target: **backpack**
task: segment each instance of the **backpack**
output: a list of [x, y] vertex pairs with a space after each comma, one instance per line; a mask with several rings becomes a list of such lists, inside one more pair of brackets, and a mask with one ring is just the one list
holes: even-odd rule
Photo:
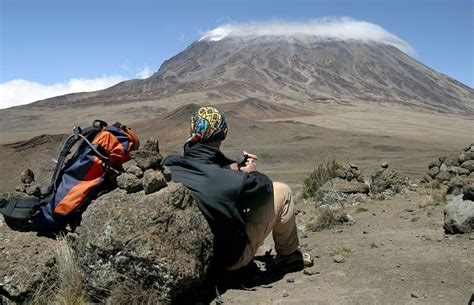
[[[40, 197], [27, 197], [9, 196], [0, 206], [2, 214], [7, 222], [13, 220], [13, 222], [24, 221], [31, 223], [34, 230], [42, 232], [56, 232], [65, 229], [68, 224], [73, 230], [80, 222], [82, 214], [93, 200], [105, 192], [112, 190], [116, 187], [116, 179], [123, 171], [122, 164], [130, 160], [130, 152], [139, 148], [139, 141], [134, 131], [118, 122], [110, 126], [105, 121], [95, 120], [91, 126], [83, 129], [75, 127], [74, 132], [65, 142], [60, 154], [49, 186], [43, 190]], [[74, 147], [78, 147], [69, 159]]]

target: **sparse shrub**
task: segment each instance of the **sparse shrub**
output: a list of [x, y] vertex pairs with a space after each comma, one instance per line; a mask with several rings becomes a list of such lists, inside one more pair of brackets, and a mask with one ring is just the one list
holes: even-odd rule
[[447, 201], [447, 193], [445, 192], [432, 192], [431, 197], [435, 205], [444, 205]]
[[425, 208], [429, 206], [435, 206], [442, 205], [446, 204], [447, 200], [447, 194], [446, 189], [435, 190], [431, 189], [430, 194], [425, 196], [423, 200], [418, 203], [419, 208]]
[[342, 255], [346, 254], [351, 253], [353, 252], [352, 248], [351, 248], [347, 246], [341, 245], [341, 246], [333, 248], [333, 249], [329, 251], [329, 255], [332, 256], [338, 255]]
[[335, 210], [328, 208], [320, 208], [320, 213], [315, 220], [311, 221], [306, 224], [306, 229], [314, 232], [332, 228], [338, 225], [344, 224], [345, 223], [349, 223], [353, 222], [352, 218], [341, 210]]
[[306, 198], [314, 197], [318, 189], [325, 183], [330, 180], [334, 178], [336, 170], [343, 167], [335, 160], [331, 160], [324, 163], [319, 164], [313, 172], [307, 177], [305, 179], [303, 183], [303, 196]]
[[337, 205], [344, 206], [344, 203], [348, 197], [348, 195], [342, 192], [333, 189], [329, 191], [328, 191], [323, 194], [323, 196], [317, 196], [318, 204], [321, 206], [333, 206]]
[[440, 189], [441, 187], [441, 183], [440, 181], [435, 179], [435, 181], [434, 179], [431, 183], [431, 188], [434, 189]]
[[355, 212], [358, 213], [367, 212], [368, 210], [367, 208], [360, 206], [357, 207]]

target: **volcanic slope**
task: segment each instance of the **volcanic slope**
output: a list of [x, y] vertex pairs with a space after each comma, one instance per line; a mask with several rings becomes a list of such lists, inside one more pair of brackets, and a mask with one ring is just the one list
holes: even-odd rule
[[155, 117], [161, 113], [191, 103], [204, 103], [217, 104], [237, 102], [255, 98], [263, 101], [288, 105], [301, 109], [317, 112], [335, 107], [345, 107], [345, 111], [352, 111], [356, 107], [362, 106], [369, 111], [385, 107], [470, 117], [474, 116], [474, 90], [448, 77], [429, 68], [395, 47], [379, 43], [348, 40], [321, 39], [314, 36], [282, 37], [228, 37], [218, 41], [200, 40], [165, 62], [156, 73], [147, 79], [126, 81], [104, 90], [90, 93], [79, 93], [56, 97], [31, 104], [0, 111], [0, 128], [9, 132], [1, 135], [0, 142], [9, 142], [45, 133], [63, 132], [70, 128], [71, 118], [75, 118], [75, 124], [84, 124], [98, 117], [110, 120], [120, 120], [129, 124]]
[[185, 50], [164, 63], [156, 74], [147, 79], [127, 81], [98, 93], [57, 98], [40, 102], [36, 105], [58, 104], [64, 101], [83, 104], [88, 103], [114, 101], [157, 99], [192, 93], [206, 94], [206, 100], [217, 102], [222, 101], [238, 101], [250, 97], [260, 97], [266, 100], [290, 103], [316, 103], [334, 102], [345, 103], [361, 101], [388, 102], [421, 107], [439, 111], [454, 113], [474, 114], [474, 90], [454, 80], [427, 67], [393, 46], [372, 42], [364, 42], [355, 40], [341, 41], [330, 39], [322, 39], [315, 36], [283, 37], [230, 37], [217, 41], [200, 40], [192, 44]]

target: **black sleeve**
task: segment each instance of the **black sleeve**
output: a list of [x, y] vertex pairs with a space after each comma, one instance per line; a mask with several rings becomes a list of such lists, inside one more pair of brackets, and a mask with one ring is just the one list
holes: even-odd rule
[[259, 172], [253, 172], [245, 175], [243, 186], [238, 197], [237, 202], [238, 206], [241, 208], [255, 209], [261, 205], [267, 200], [271, 199], [273, 195], [273, 184], [271, 180], [265, 175]]

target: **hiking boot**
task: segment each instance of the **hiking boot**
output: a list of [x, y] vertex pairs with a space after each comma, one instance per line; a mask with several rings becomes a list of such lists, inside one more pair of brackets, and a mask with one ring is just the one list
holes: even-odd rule
[[309, 253], [303, 253], [297, 250], [292, 253], [288, 255], [283, 255], [277, 254], [277, 255], [274, 261], [275, 267], [277, 270], [283, 273], [289, 273], [298, 271], [302, 270], [306, 267], [309, 267], [313, 265], [313, 259]]

